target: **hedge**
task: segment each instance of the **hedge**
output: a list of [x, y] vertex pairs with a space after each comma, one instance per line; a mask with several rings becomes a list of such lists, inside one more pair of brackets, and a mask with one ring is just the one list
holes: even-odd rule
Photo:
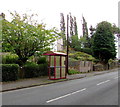
[[25, 78], [30, 78], [42, 76], [46, 76], [48, 74], [47, 63], [43, 64], [27, 64], [23, 67], [24, 77]]
[[3, 54], [2, 57], [2, 64], [16, 64], [18, 61], [18, 56], [16, 54], [6, 53], [8, 54]]
[[0, 68], [2, 68], [2, 70], [0, 72], [3, 72], [1, 73], [0, 74], [2, 74], [2, 82], [5, 81], [14, 81], [18, 79], [19, 77], [19, 65], [17, 64], [0, 64]]

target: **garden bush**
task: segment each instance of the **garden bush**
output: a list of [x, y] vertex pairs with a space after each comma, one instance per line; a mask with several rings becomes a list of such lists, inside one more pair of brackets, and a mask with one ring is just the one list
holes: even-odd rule
[[31, 63], [33, 64], [28, 64], [24, 65], [23, 70], [24, 74], [24, 78], [32, 78], [42, 76], [44, 76], [48, 74], [47, 71], [48, 73], [47, 64], [48, 63], [42, 64], [37, 64], [33, 63], [35, 64]]
[[39, 64], [40, 76], [47, 76], [48, 74], [48, 67], [47, 63], [43, 63], [45, 64]]
[[8, 54], [3, 54], [2, 57], [2, 64], [16, 64], [18, 61], [18, 56], [16, 54], [6, 53]]
[[91, 55], [87, 54], [83, 52], [77, 52], [73, 53], [70, 53], [69, 56], [71, 58], [73, 58], [77, 60], [84, 61], [94, 61], [96, 59]]
[[38, 64], [42, 64], [47, 63], [46, 58], [45, 56], [42, 56], [38, 58], [37, 63]]
[[18, 79], [19, 77], [19, 65], [17, 64], [0, 64], [0, 68], [2, 68], [2, 70], [0, 72], [3, 72], [1, 73], [2, 75], [2, 81], [14, 81]]
[[88, 54], [92, 55], [92, 49], [90, 48], [81, 48], [80, 51]]

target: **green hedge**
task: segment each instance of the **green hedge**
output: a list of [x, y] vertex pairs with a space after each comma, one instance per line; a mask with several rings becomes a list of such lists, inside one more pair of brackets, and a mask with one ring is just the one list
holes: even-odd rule
[[16, 54], [6, 53], [7, 54], [3, 54], [2, 57], [2, 64], [16, 64], [18, 61], [18, 56]]
[[27, 64], [23, 67], [24, 77], [25, 78], [30, 78], [42, 76], [46, 76], [48, 74], [47, 63], [43, 64]]
[[0, 68], [2, 68], [2, 72], [1, 70], [2, 74], [2, 81], [14, 81], [18, 79], [19, 77], [18, 78], [19, 74], [19, 65], [17, 64], [0, 64]]

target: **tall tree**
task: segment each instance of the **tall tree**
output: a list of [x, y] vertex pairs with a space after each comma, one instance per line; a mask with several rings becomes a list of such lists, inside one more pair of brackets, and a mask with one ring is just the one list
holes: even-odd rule
[[72, 16], [70, 12], [69, 14], [70, 16], [70, 36], [73, 36], [74, 35], [74, 31], [73, 26], [74, 28], [74, 21]]
[[69, 13], [70, 21], [70, 40], [69, 38], [70, 42], [70, 47], [75, 49], [76, 45], [79, 45], [78, 35], [77, 26], [76, 17], [74, 15], [74, 17], [70, 14], [72, 13]]
[[82, 15], [83, 22], [82, 26], [83, 30], [83, 37], [84, 35], [87, 39], [88, 37], [88, 32], [87, 23], [84, 17]]
[[63, 39], [63, 46], [65, 49], [66, 43], [66, 36], [65, 29], [66, 31], [65, 25], [65, 21], [64, 14], [62, 13], [60, 13], [60, 18], [61, 16], [60, 21], [60, 25], [61, 35]]
[[83, 43], [84, 48], [90, 48], [90, 38], [88, 34], [88, 32], [87, 23], [84, 17], [82, 15], [83, 22], [82, 27], [83, 33], [83, 37], [86, 41], [87, 42]]
[[104, 21], [102, 22], [97, 25], [96, 32], [94, 34], [93, 48], [94, 56], [99, 59], [101, 63], [105, 63], [106, 64], [110, 58], [114, 59], [116, 55], [115, 40], [113, 39], [115, 39], [113, 34], [112, 27], [111, 23]]
[[56, 37], [55, 36], [55, 29], [46, 30], [44, 24], [39, 24], [35, 21], [33, 21], [32, 17], [35, 15], [33, 14], [30, 16], [26, 14], [23, 14], [21, 17], [16, 11], [15, 13], [11, 13], [13, 20], [10, 22], [3, 20], [3, 28], [2, 35], [3, 47], [7, 46], [5, 45], [6, 43], [10, 45], [12, 51], [16, 53], [19, 57], [19, 65], [23, 66], [22, 65], [27, 61], [30, 56], [34, 55], [36, 51], [40, 51], [41, 53], [50, 48], [49, 46], [51, 42], [54, 42]]
[[77, 25], [76, 18], [75, 16], [74, 18], [74, 35], [78, 35]]

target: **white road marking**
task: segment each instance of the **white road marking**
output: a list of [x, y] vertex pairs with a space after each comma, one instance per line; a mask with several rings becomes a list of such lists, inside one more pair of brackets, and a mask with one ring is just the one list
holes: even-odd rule
[[116, 76], [115, 78], [114, 76], [114, 79], [118, 79], [120, 76]]
[[101, 82], [96, 85], [101, 85], [102, 84], [110, 81], [111, 80], [108, 80]]
[[114, 77], [114, 79], [118, 79], [118, 77]]
[[62, 98], [64, 98], [68, 96], [72, 95], [76, 93], [81, 92], [87, 89], [85, 88], [80, 90], [79, 90], [72, 93], [67, 94], [59, 97], [57, 98], [56, 98], [46, 101], [46, 103], [48, 103], [58, 100]]

